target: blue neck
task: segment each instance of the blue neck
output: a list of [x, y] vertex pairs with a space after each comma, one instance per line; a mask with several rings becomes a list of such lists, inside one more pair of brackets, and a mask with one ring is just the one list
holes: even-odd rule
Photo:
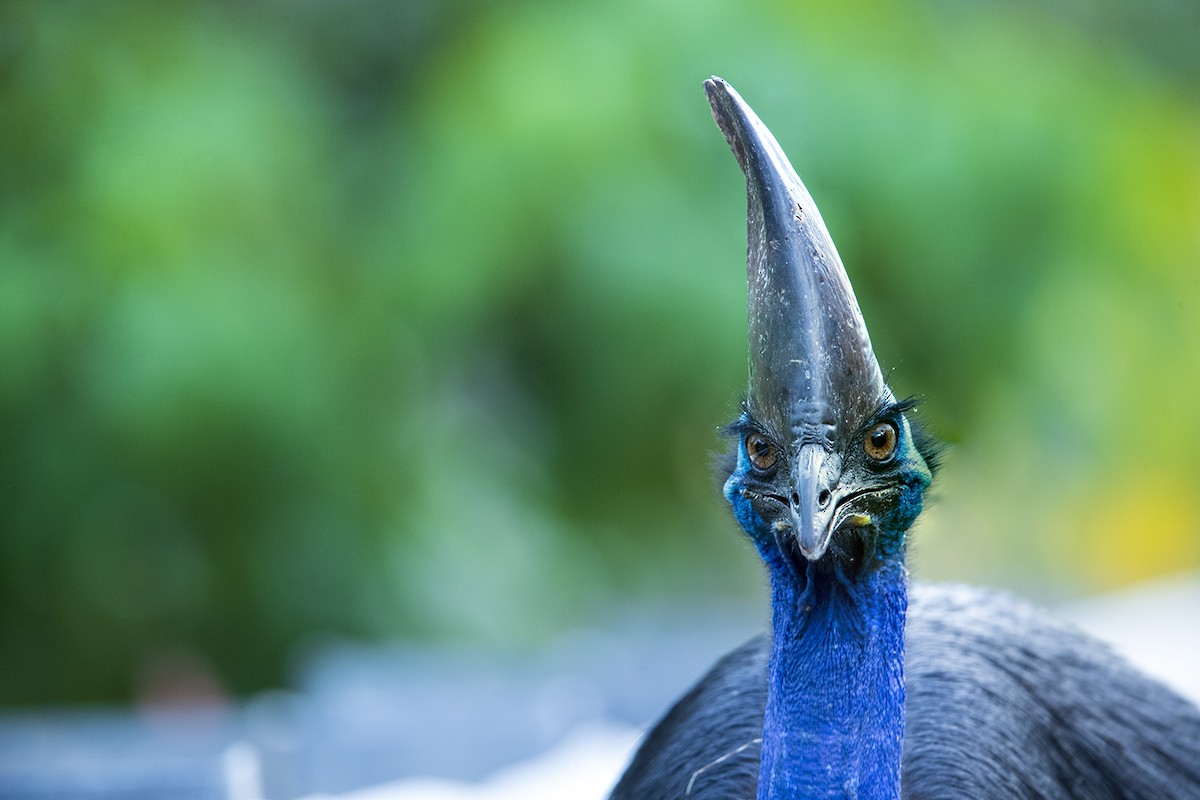
[[863, 574], [850, 578], [838, 566], [796, 565], [777, 555], [768, 561], [773, 598], [773, 638], [758, 790], [758, 800], [795, 800], [799, 798], [856, 798], [860, 800], [896, 800], [899, 796], [905, 698], [903, 665], [905, 620], [907, 605], [907, 574], [902, 550]]

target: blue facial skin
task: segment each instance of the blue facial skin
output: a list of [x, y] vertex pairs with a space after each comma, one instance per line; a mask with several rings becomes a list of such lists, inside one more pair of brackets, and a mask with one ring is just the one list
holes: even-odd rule
[[845, 501], [855, 517], [834, 534], [828, 552], [810, 562], [795, 548], [790, 513], [780, 499], [790, 496], [790, 454], [779, 446], [773, 470], [756, 470], [746, 449], [747, 433], [762, 431], [747, 414], [730, 428], [739, 436], [737, 464], [723, 488], [734, 514], [766, 563], [772, 591], [773, 635], [758, 800], [793, 798], [858, 798], [862, 800], [894, 800], [900, 793], [900, 758], [904, 727], [904, 628], [907, 603], [907, 573], [904, 558], [906, 532], [919, 514], [932, 472], [914, 443], [912, 432], [899, 407], [885, 408], [870, 423], [892, 422], [898, 435], [893, 455], [876, 463], [864, 451], [862, 438], [854, 434], [842, 455], [841, 487], [857, 497]]

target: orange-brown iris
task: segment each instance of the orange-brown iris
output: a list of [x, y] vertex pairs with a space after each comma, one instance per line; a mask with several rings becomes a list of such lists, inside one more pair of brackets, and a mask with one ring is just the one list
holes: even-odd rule
[[895, 452], [898, 440], [898, 434], [894, 425], [888, 421], [876, 425], [869, 431], [864, 441], [864, 449], [869, 457], [877, 461], [887, 461]]
[[760, 470], [767, 470], [775, 465], [777, 458], [775, 447], [766, 437], [758, 433], [749, 433], [745, 439], [745, 444], [747, 455], [754, 467]]

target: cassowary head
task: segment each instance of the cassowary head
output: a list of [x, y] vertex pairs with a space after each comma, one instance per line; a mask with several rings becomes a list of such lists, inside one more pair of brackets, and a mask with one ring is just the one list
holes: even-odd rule
[[733, 88], [717, 77], [704, 84], [716, 120], [746, 176], [748, 193], [748, 294], [750, 383], [742, 414], [727, 430], [738, 441], [724, 489], [737, 518], [768, 562], [782, 559], [800, 568], [805, 561], [861, 568], [903, 551], [904, 534], [921, 510], [923, 493], [932, 479], [934, 444], [905, 416], [915, 403], [897, 400], [885, 383], [856, 300], [838, 254], [813, 201], [773, 136]]

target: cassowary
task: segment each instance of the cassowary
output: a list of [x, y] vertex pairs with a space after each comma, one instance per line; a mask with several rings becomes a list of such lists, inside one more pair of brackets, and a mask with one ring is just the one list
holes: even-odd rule
[[963, 587], [909, 586], [905, 562], [906, 532], [917, 517], [937, 466], [937, 448], [912, 417], [913, 402], [897, 399], [885, 383], [848, 278], [813, 200], [769, 131], [729, 85], [715, 77], [704, 84], [715, 118], [746, 176], [749, 200], [749, 390], [742, 415], [727, 428], [737, 445], [728, 465], [723, 494], [766, 565], [771, 590], [772, 632], [723, 657], [650, 731], [612, 794], [613, 800], [671, 798], [913, 798], [1146, 798], [1200, 798], [1200, 710], [1133, 669], [1102, 645], [1007, 596]]

